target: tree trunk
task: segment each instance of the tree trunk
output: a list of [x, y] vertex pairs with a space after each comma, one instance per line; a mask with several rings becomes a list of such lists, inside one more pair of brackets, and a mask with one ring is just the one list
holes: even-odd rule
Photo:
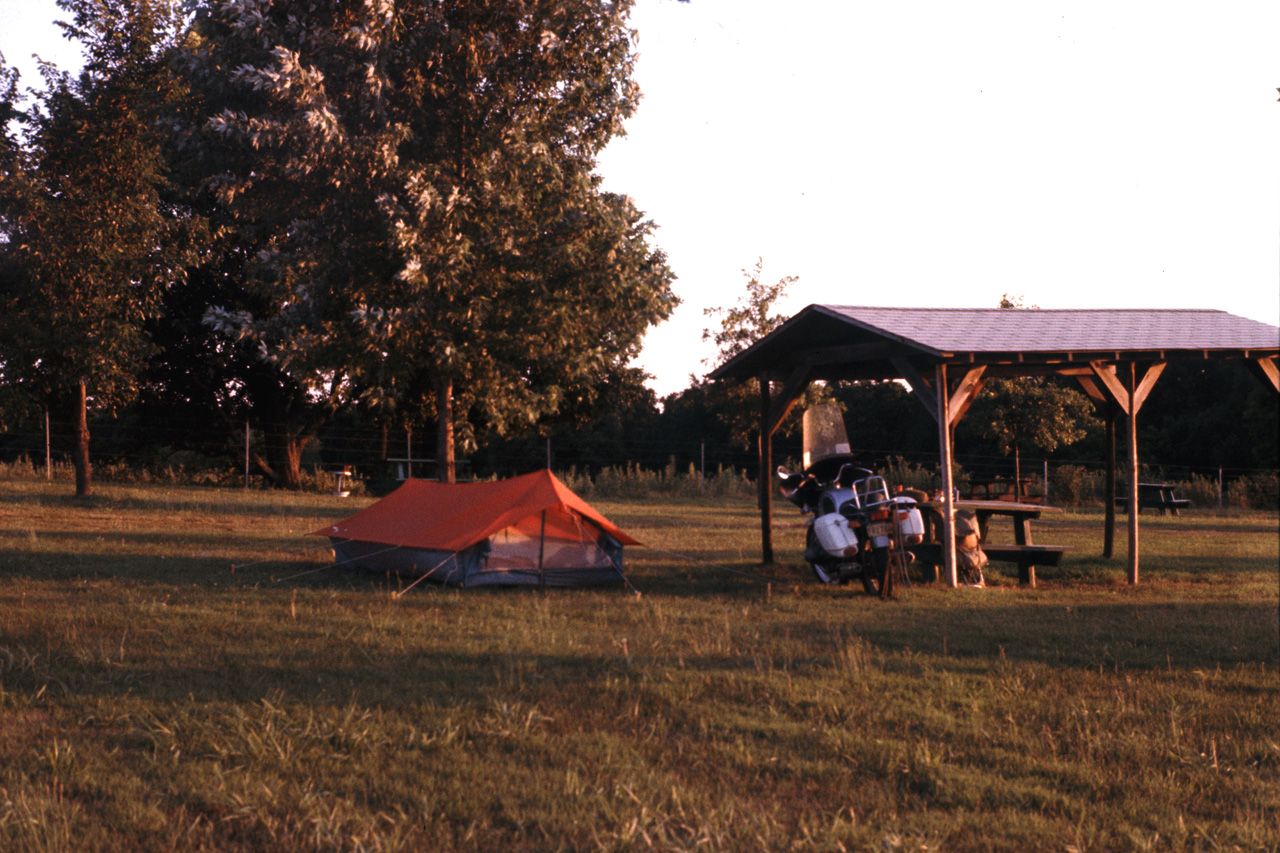
[[436, 451], [437, 479], [442, 483], [456, 483], [454, 437], [452, 403], [453, 386], [451, 377], [442, 374], [437, 381], [437, 444]]
[[1015, 453], [1015, 467], [1014, 490], [1014, 495], [1016, 500], [1021, 500], [1021, 487], [1020, 464], [1020, 455], [1018, 443], [1015, 441], [1014, 447]]
[[285, 424], [263, 424], [267, 464], [263, 471], [277, 486], [296, 491], [301, 488], [301, 458], [303, 451], [310, 440], [310, 436], [304, 435], [296, 428]]
[[81, 378], [78, 384], [77, 415], [75, 441], [72, 456], [72, 462], [75, 473], [76, 495], [83, 497], [91, 495], [91, 475], [89, 445], [90, 437], [87, 420], [87, 391], [85, 379]]

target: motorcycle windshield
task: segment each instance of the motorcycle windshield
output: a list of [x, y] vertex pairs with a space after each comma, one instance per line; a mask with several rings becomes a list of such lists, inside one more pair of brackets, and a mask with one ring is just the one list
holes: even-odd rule
[[806, 471], [812, 473], [815, 467], [826, 467], [822, 463], [830, 461], [840, 464], [847, 460], [851, 453], [841, 411], [835, 404], [822, 404], [806, 409], [803, 419], [803, 464]]

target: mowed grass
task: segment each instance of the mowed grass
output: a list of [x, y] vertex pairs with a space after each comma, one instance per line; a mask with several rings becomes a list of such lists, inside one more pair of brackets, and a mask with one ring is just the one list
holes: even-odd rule
[[987, 590], [914, 587], [888, 602], [816, 584], [800, 561], [801, 517], [778, 509], [775, 566], [759, 566], [759, 521], [751, 502], [595, 501], [596, 506], [651, 548], [628, 551], [630, 584], [585, 590], [444, 590], [421, 585], [398, 597], [403, 581], [331, 567], [325, 540], [303, 535], [368, 503], [281, 493], [101, 486], [93, 499], [75, 500], [64, 483], [0, 482], [0, 849], [9, 850], [1162, 850], [1280, 850], [1280, 535], [1275, 514], [1142, 516], [1142, 584], [1125, 584], [1126, 530], [1120, 516], [1115, 560], [1101, 560], [1101, 513], [1057, 515], [1033, 527], [1037, 541], [1076, 547], [1031, 590], [1019, 588], [1012, 569], [990, 572]]

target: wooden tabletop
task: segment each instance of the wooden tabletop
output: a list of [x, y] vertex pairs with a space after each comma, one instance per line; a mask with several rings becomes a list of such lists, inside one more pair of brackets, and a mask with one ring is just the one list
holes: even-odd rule
[[[994, 514], [1033, 513], [1060, 513], [1064, 511], [1061, 507], [1049, 506], [1040, 504], [993, 500], [975, 500], [961, 499], [953, 501], [953, 508]], [[945, 505], [940, 500], [918, 501], [918, 505], [931, 509], [941, 511]]]

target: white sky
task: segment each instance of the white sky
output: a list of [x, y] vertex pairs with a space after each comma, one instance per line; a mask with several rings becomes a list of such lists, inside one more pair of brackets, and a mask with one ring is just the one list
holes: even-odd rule
[[[743, 292], [743, 270], [764, 257], [766, 280], [800, 276], [782, 310], [789, 315], [810, 303], [994, 308], [1006, 291], [1046, 308], [1212, 307], [1273, 324], [1280, 323], [1280, 53], [1280, 4], [1272, 0], [1162, 0], [895, 0], [692, 0], [637, 0], [631, 23], [641, 34], [636, 78], [646, 94], [638, 114], [600, 160], [607, 188], [628, 194], [660, 226], [655, 240], [668, 253], [683, 303], [671, 322], [649, 333], [641, 360], [661, 395], [681, 390], [715, 352], [701, 341], [705, 307], [733, 305]], [[0, 51], [35, 83], [30, 52], [66, 65], [75, 59], [51, 21], [60, 14], [51, 0], [0, 0]]]

